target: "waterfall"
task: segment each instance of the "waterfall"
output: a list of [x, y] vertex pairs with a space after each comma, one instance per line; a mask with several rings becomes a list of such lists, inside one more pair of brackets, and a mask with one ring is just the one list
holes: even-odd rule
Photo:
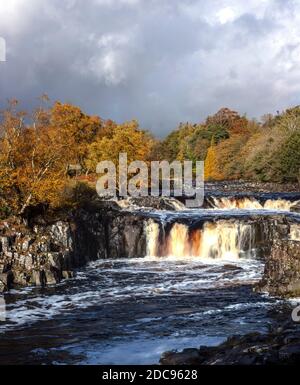
[[217, 209], [247, 209], [251, 210], [260, 209], [275, 210], [279, 210], [290, 211], [291, 207], [300, 201], [294, 202], [289, 200], [281, 199], [269, 199], [262, 203], [261, 203], [256, 199], [252, 197], [248, 198], [248, 197], [239, 198], [225, 197], [212, 197], [213, 207]]
[[290, 211], [290, 210], [292, 206], [297, 204], [300, 201], [292, 202], [288, 200], [279, 199], [277, 200], [267, 200], [264, 205], [265, 210], [266, 209], [277, 210], [281, 210]]
[[255, 236], [254, 227], [250, 224], [239, 222], [230, 222], [221, 220], [215, 223], [205, 222], [202, 229], [190, 229], [187, 225], [180, 223], [174, 223], [171, 228], [162, 244], [160, 244], [160, 226], [151, 219], [148, 223], [146, 232], [147, 236], [147, 256], [153, 257], [155, 256], [181, 258], [213, 258], [236, 259], [242, 256], [251, 257], [253, 255]]
[[200, 249], [198, 255], [203, 258], [226, 258], [235, 259], [239, 258], [242, 253], [248, 256], [251, 254], [253, 240], [252, 227], [250, 224], [238, 223], [229, 223], [222, 221], [215, 223], [206, 223], [203, 228], [202, 239], [203, 240], [200, 244]]
[[160, 229], [159, 224], [154, 221], [151, 218], [146, 224], [146, 238], [147, 246], [146, 255], [150, 257], [154, 257], [159, 255], [159, 239]]
[[173, 226], [167, 239], [167, 250], [168, 256], [180, 257], [189, 255], [188, 229], [187, 225], [176, 223]]

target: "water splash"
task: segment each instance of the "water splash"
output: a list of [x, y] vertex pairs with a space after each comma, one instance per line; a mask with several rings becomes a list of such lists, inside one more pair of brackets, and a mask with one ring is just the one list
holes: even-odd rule
[[213, 258], [238, 259], [241, 255], [252, 256], [254, 233], [254, 229], [250, 224], [240, 223], [238, 222], [230, 223], [223, 221], [216, 223], [206, 223], [203, 230], [202, 241], [200, 245], [199, 256], [206, 258]]
[[223, 197], [212, 197], [213, 208], [230, 210], [233, 209], [240, 209], [257, 210], [262, 209], [271, 210], [290, 211], [291, 207], [300, 201], [293, 202], [289, 200], [281, 199], [269, 199], [262, 203], [253, 197], [250, 198], [246, 197], [241, 198]]
[[147, 246], [146, 255], [150, 257], [154, 257], [158, 255], [159, 253], [159, 239], [160, 229], [159, 224], [154, 221], [151, 218], [146, 224], [146, 236]]

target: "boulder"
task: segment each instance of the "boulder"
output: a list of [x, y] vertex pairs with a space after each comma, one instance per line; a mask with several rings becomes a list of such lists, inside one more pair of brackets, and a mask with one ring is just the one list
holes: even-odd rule
[[9, 290], [12, 286], [14, 279], [14, 275], [12, 271], [10, 270], [4, 273], [0, 273], [0, 279], [2, 290], [3, 291], [5, 290]]
[[[256, 333], [252, 333], [242, 336], [234, 336], [230, 337], [223, 343], [214, 347], [208, 347], [204, 346], [197, 349], [185, 349], [181, 352], [167, 352], [163, 353], [160, 360], [160, 364], [165, 365], [255, 365], [288, 364], [300, 364], [300, 332], [297, 324], [292, 324], [288, 323], [266, 334]], [[290, 339], [292, 333], [294, 339]]]
[[273, 240], [270, 256], [269, 254], [266, 259], [263, 277], [256, 287], [255, 290], [259, 292], [267, 292], [272, 295], [284, 297], [296, 297], [300, 295], [300, 242], [295, 240], [285, 238], [284, 240], [279, 238]]
[[201, 363], [201, 361], [202, 355], [201, 355], [199, 350], [195, 348], [188, 348], [181, 351], [183, 352], [170, 351], [163, 353], [160, 359], [160, 364], [165, 365], [195, 365]]

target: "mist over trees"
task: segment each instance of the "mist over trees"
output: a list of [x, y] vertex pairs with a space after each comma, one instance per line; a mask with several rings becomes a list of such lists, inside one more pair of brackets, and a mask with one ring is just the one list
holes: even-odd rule
[[33, 112], [21, 111], [17, 100], [10, 101], [6, 109], [0, 114], [0, 198], [1, 216], [5, 217], [11, 214], [22, 214], [28, 206], [42, 203], [52, 208], [76, 204], [80, 194], [87, 194], [87, 187], [94, 187], [96, 166], [101, 160], [113, 160], [117, 165], [119, 153], [127, 152], [128, 162], [135, 160], [145, 160], [148, 164], [152, 160], [205, 160], [205, 179], [211, 181], [242, 179], [267, 182], [300, 182], [300, 106], [291, 108], [275, 116], [268, 114], [262, 117], [261, 122], [250, 120], [236, 112], [224, 107], [201, 123], [182, 123], [163, 140], [156, 140], [152, 134], [140, 128], [136, 120], [120, 123], [85, 114], [79, 107], [58, 102], [51, 104], [46, 96], [42, 96], [38, 107]]

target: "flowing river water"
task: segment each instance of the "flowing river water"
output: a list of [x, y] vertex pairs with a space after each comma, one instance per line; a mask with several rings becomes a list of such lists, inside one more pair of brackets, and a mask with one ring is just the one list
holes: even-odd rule
[[[131, 259], [98, 260], [79, 270], [74, 278], [46, 288], [26, 288], [5, 293], [7, 316], [6, 321], [0, 321], [0, 363], [8, 364], [158, 364], [160, 355], [167, 350], [218, 344], [233, 334], [243, 334], [256, 331], [265, 331], [292, 307], [292, 303], [253, 292], [253, 286], [261, 277], [264, 265], [256, 252], [252, 227], [244, 221], [220, 221], [216, 223], [206, 223], [201, 230], [190, 231], [185, 224], [175, 220], [167, 237], [162, 239], [162, 228], [151, 218], [147, 224], [147, 257]], [[267, 215], [262, 204], [252, 206], [249, 202], [239, 203], [214, 199], [215, 209], [226, 212], [229, 218], [233, 218], [242, 210], [258, 210]], [[273, 213], [288, 211], [292, 203], [285, 200], [268, 204]], [[179, 218], [198, 215], [193, 210], [174, 213]], [[163, 223], [166, 213], [162, 211], [155, 213]], [[295, 236], [300, 236], [294, 228]]]

